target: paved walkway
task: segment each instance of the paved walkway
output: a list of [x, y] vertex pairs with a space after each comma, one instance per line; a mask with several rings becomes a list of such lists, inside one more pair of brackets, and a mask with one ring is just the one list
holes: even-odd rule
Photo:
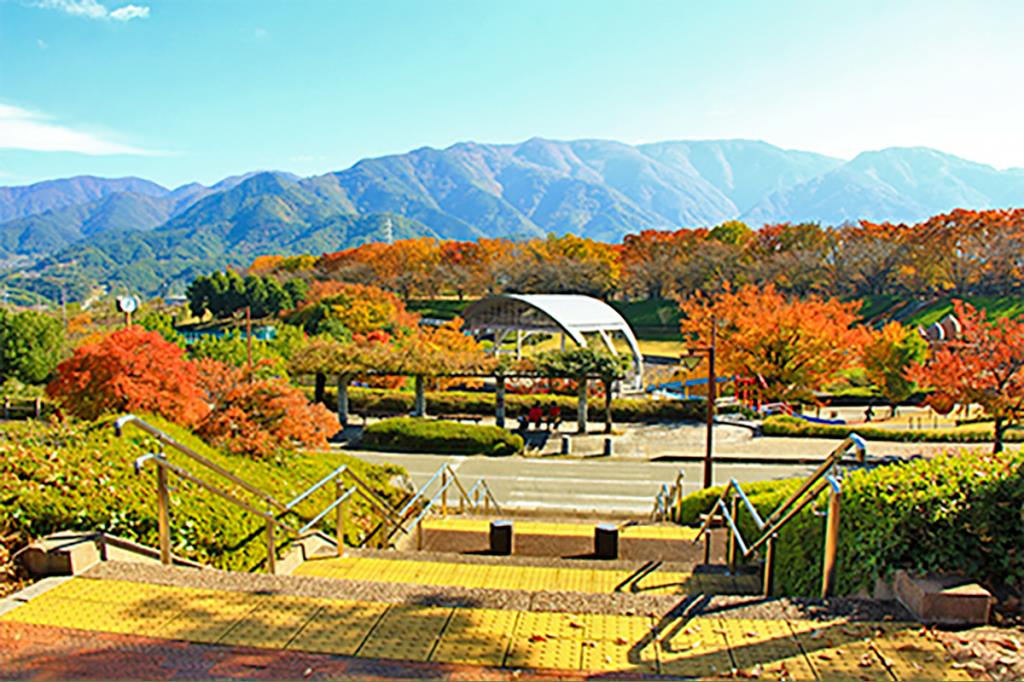
[[508, 669], [529, 671], [529, 676], [665, 675], [695, 677], [730, 675], [771, 679], [860, 679], [865, 680], [970, 679], [932, 635], [912, 623], [742, 619], [704, 616], [690, 617], [673, 611], [662, 616], [524, 611], [377, 602], [197, 588], [79, 577], [61, 583], [0, 615], [0, 677], [208, 678], [301, 677], [360, 674], [409, 677], [507, 677]]

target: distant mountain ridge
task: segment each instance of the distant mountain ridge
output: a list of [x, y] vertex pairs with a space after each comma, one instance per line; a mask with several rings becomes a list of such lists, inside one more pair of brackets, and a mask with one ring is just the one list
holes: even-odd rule
[[756, 226], [767, 222], [808, 221], [835, 224], [862, 219], [912, 222], [955, 208], [990, 208], [1024, 204], [1024, 169], [1000, 170], [926, 148], [895, 148], [863, 153], [848, 161], [804, 151], [787, 150], [756, 140], [673, 141], [634, 145], [607, 140], [560, 141], [536, 138], [515, 144], [458, 143], [442, 150], [426, 147], [406, 153], [362, 160], [347, 169], [306, 178], [278, 172], [257, 172], [229, 178], [209, 187], [194, 182], [172, 190], [139, 178], [106, 179], [86, 176], [0, 189], [0, 258], [30, 260], [27, 278], [69, 265], [102, 283], [119, 282], [151, 293], [170, 283], [184, 281], [199, 269], [242, 263], [259, 254], [332, 251], [384, 238], [383, 224], [390, 218], [395, 236], [476, 239], [483, 237], [521, 238], [568, 232], [611, 242], [637, 230], [706, 226], [737, 218]]

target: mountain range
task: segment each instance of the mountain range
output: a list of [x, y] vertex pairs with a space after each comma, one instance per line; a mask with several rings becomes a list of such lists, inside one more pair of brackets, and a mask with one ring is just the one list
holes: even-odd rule
[[423, 236], [457, 239], [488, 237], [522, 238], [568, 232], [613, 242], [636, 230], [707, 226], [736, 218], [752, 224], [811, 221], [832, 225], [859, 220], [913, 222], [951, 209], [1004, 207], [1024, 203], [1024, 169], [999, 170], [927, 148], [893, 148], [863, 153], [849, 161], [749, 140], [675, 141], [636, 145], [604, 140], [558, 141], [536, 138], [517, 144], [460, 143], [444, 149], [422, 148], [403, 154], [363, 160], [344, 170], [306, 178], [278, 172], [259, 172], [231, 177], [209, 187], [194, 182], [172, 190], [141, 178], [108, 179], [84, 176], [0, 189], [0, 268], [6, 263], [6, 280], [27, 287], [73, 274], [80, 287], [96, 283], [152, 294], [166, 291], [211, 268], [244, 264], [262, 253], [319, 253], [384, 239]]

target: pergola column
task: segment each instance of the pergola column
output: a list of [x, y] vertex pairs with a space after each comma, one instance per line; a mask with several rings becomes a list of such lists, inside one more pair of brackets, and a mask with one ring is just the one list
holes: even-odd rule
[[422, 417], [426, 416], [425, 385], [424, 378], [421, 374], [414, 377], [415, 395], [415, 399], [413, 416], [418, 417]]
[[349, 374], [339, 374], [337, 382], [337, 414], [340, 425], [344, 428], [348, 426], [349, 400], [348, 389], [351, 378]]
[[506, 387], [505, 378], [502, 374], [496, 377], [495, 404], [495, 409], [496, 427], [505, 428], [506, 408]]

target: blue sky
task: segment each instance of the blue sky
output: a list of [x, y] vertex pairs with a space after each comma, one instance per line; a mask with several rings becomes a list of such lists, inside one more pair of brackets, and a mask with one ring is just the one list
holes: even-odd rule
[[785, 2], [613, 2], [556, 0], [512, 2], [281, 0], [0, 0], [0, 185], [87, 173], [107, 176], [138, 175], [172, 186], [194, 180], [209, 183], [231, 174], [271, 167], [306, 175], [345, 168], [361, 158], [462, 141], [513, 142], [537, 136], [565, 139], [592, 137], [632, 142], [702, 138], [748, 138], [850, 158], [861, 150], [921, 144], [1000, 167], [1024, 166], [1024, 140], [1019, 121], [1024, 105], [1024, 41], [1019, 41], [1024, 2]]

